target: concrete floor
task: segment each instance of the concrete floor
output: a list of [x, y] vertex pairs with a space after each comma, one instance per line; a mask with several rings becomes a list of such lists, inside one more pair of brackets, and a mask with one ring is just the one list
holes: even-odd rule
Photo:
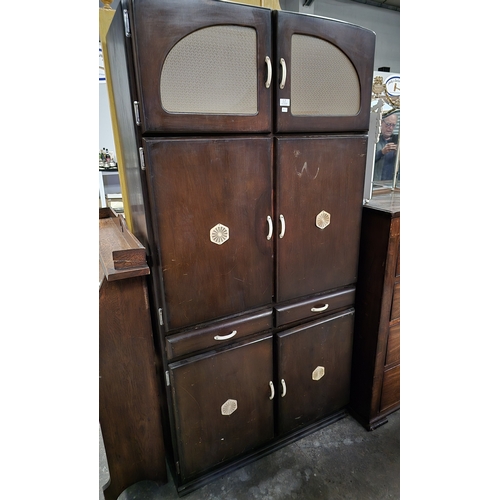
[[[388, 423], [368, 433], [356, 420], [349, 416], [255, 462], [229, 474], [183, 497], [187, 500], [328, 500], [332, 499], [371, 500], [400, 499], [400, 411], [388, 416]], [[179, 498], [169, 472], [169, 483], [161, 486], [149, 481], [139, 482], [123, 491], [117, 500], [171, 500]], [[100, 500], [104, 499], [102, 488], [109, 478], [102, 438], [100, 434]]]

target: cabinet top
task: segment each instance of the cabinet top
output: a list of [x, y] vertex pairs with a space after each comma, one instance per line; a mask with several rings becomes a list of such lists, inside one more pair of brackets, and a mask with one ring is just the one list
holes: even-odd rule
[[150, 274], [149, 266], [147, 265], [145, 248], [129, 230], [126, 225], [125, 219], [109, 208], [104, 208], [99, 210], [99, 284], [100, 286], [105, 278], [110, 281], [139, 276]]
[[394, 192], [377, 195], [370, 199], [364, 207], [367, 208], [378, 210], [390, 213], [394, 215], [400, 215], [400, 191]]

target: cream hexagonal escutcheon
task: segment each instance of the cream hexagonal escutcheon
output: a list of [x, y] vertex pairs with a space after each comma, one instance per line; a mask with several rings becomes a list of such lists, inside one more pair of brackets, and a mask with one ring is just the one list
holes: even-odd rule
[[321, 379], [325, 374], [325, 368], [322, 366], [317, 366], [313, 372], [312, 373], [312, 379], [316, 381]]
[[316, 226], [321, 229], [323, 229], [329, 225], [330, 223], [330, 219], [331, 217], [329, 213], [323, 210], [316, 217]]
[[233, 399], [228, 399], [221, 407], [221, 411], [222, 415], [230, 415], [236, 411], [237, 407], [237, 401]]
[[210, 241], [218, 245], [221, 245], [229, 239], [229, 228], [224, 225], [219, 223], [210, 230]]

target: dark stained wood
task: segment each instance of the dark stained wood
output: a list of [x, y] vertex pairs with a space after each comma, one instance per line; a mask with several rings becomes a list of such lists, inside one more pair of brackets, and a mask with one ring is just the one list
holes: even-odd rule
[[[198, 132], [271, 132], [271, 109], [272, 87], [266, 88], [267, 71], [265, 57], [271, 57], [271, 10], [211, 0], [144, 0], [140, 2], [129, 0], [132, 35], [136, 59], [139, 70], [137, 74], [142, 133], [171, 132], [175, 133]], [[159, 89], [161, 72], [166, 56], [179, 40], [196, 30], [215, 25], [229, 25], [246, 26], [255, 30], [257, 35], [257, 53], [256, 66], [258, 72], [256, 82], [257, 87], [258, 113], [252, 116], [238, 115], [168, 113], [162, 107]]]
[[383, 412], [393, 407], [399, 407], [400, 395], [400, 365], [398, 365], [389, 369], [384, 372], [380, 405], [380, 411]]
[[[386, 421], [387, 414], [399, 408], [399, 387], [395, 390], [395, 379], [400, 370], [394, 372], [395, 364], [399, 367], [399, 337], [400, 319], [391, 321], [391, 310], [399, 310], [399, 278], [396, 278], [399, 255], [400, 216], [399, 196], [388, 195], [385, 199], [372, 199], [368, 205], [363, 208], [363, 215], [360, 246], [358, 279], [356, 293], [356, 316], [354, 333], [351, 396], [349, 407], [355, 417], [368, 429], [373, 429]], [[391, 370], [390, 385], [382, 397], [385, 374], [387, 370]], [[397, 395], [398, 399], [389, 402], [389, 397]], [[398, 283], [398, 291], [395, 295], [395, 283]], [[396, 294], [396, 299], [393, 306], [393, 299]]]
[[[226, 138], [145, 140], [146, 167], [150, 174], [150, 186], [153, 197], [155, 219], [167, 313], [166, 321], [170, 329], [183, 327], [271, 304], [273, 293], [273, 267], [272, 240], [267, 239], [268, 230], [267, 217], [272, 215], [271, 139], [260, 138]], [[229, 239], [219, 246], [210, 240], [210, 230], [221, 223], [229, 229]]]
[[[271, 394], [269, 382], [273, 380], [272, 335], [266, 335], [245, 343], [235, 344], [225, 350], [209, 353], [178, 362], [169, 365], [170, 376], [175, 412], [175, 426], [179, 443], [180, 475], [183, 481], [195, 476], [216, 465], [256, 448], [273, 438], [273, 401], [269, 399]], [[229, 415], [222, 414], [222, 406], [229, 400], [237, 401], [237, 409]]]
[[[329, 294], [315, 296], [305, 300], [295, 300], [275, 305], [276, 319], [275, 323], [277, 327], [303, 320], [314, 319], [315, 316], [328, 315], [337, 310], [354, 305], [355, 293], [355, 287], [351, 286], [334, 292]], [[322, 310], [319, 311], [313, 311], [313, 308]]]
[[[284, 215], [286, 229], [283, 238], [276, 238], [277, 258], [276, 296], [278, 302], [330, 290], [355, 283], [357, 275], [358, 253], [362, 211], [362, 204], [367, 138], [363, 136], [297, 137], [277, 138], [276, 155], [276, 234], [281, 232], [279, 216]], [[323, 211], [330, 213], [330, 224], [322, 230], [316, 226], [316, 217]]]
[[395, 283], [394, 286], [393, 291], [393, 295], [391, 311], [390, 320], [392, 321], [399, 318], [400, 316], [400, 283]]
[[389, 333], [387, 347], [386, 365], [392, 365], [400, 362], [400, 323], [401, 322], [397, 321], [389, 326]]
[[[354, 322], [353, 315], [355, 310], [351, 309], [343, 313], [318, 320], [277, 334], [278, 358], [278, 380], [279, 428], [281, 433], [286, 433], [315, 421], [347, 405], [349, 398], [353, 326]], [[318, 380], [313, 379], [312, 374], [318, 366], [324, 367], [324, 376]], [[282, 378], [285, 382], [287, 392], [283, 398]]]
[[243, 315], [235, 319], [216, 322], [204, 327], [200, 326], [182, 333], [167, 336], [166, 342], [167, 358], [171, 360], [209, 348], [214, 347], [218, 347], [230, 344], [240, 340], [244, 337], [271, 329], [273, 325], [273, 318], [272, 309], [265, 309], [248, 315]]
[[[282, 11], [273, 11], [273, 24], [275, 28], [276, 51], [275, 60], [275, 74], [274, 83], [276, 90], [276, 97], [274, 105], [276, 132], [346, 132], [367, 131], [369, 127], [369, 119], [373, 73], [373, 60], [375, 48], [375, 33], [364, 28], [336, 20], [302, 15], [298, 13]], [[320, 38], [339, 48], [350, 60], [355, 68], [359, 78], [361, 94], [360, 108], [358, 114], [350, 116], [295, 116], [290, 111], [281, 113], [280, 99], [291, 99], [290, 90], [294, 72], [291, 62], [291, 40], [294, 33]], [[287, 83], [284, 89], [279, 88], [281, 76], [278, 67], [278, 62], [283, 57], [287, 64]]]
[[[99, 417], [111, 480], [104, 492], [106, 500], [116, 500], [124, 489], [140, 480], [167, 481], [160, 404], [160, 393], [155, 366], [155, 356], [150, 317], [148, 294], [144, 275], [149, 273], [149, 268], [139, 276], [131, 277], [130, 271], [119, 271], [113, 275], [113, 281], [107, 279], [101, 263], [99, 298]], [[104, 245], [110, 252], [112, 248], [120, 248], [124, 241], [121, 232], [114, 223], [115, 233], [114, 239], [107, 226], [99, 233], [102, 244], [101, 233], [107, 244], [99, 246], [101, 256]], [[110, 219], [100, 219], [100, 223]]]

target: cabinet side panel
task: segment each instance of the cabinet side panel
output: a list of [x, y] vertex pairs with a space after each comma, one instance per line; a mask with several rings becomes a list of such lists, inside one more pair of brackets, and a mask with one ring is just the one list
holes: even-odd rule
[[155, 359], [146, 288], [144, 278], [137, 277], [113, 282], [104, 281], [100, 291], [99, 302], [99, 417], [107, 456], [111, 482], [105, 493], [107, 498], [117, 497], [123, 489], [141, 480], [167, 481], [160, 406], [160, 391], [155, 369]]

